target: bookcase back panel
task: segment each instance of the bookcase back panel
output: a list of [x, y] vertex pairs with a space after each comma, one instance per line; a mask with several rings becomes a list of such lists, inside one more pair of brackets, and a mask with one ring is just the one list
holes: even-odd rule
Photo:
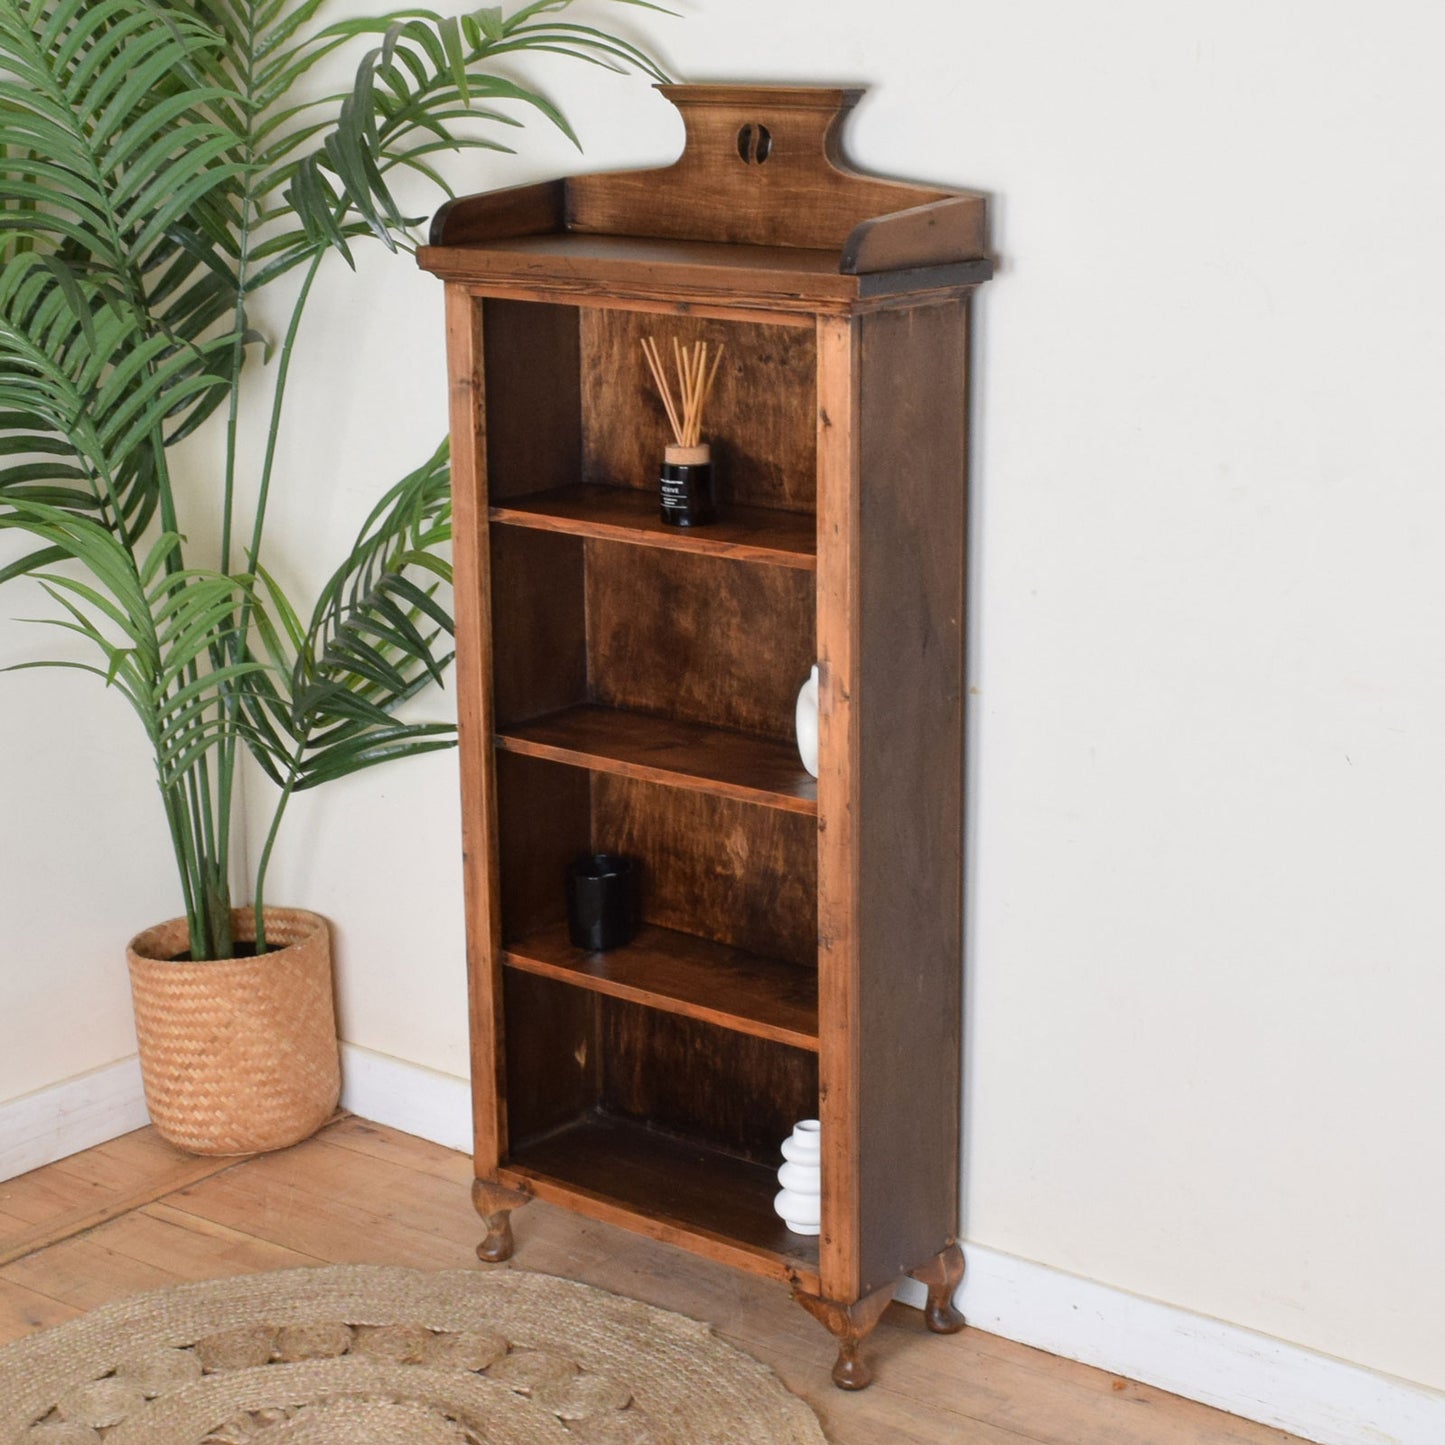
[[816, 1054], [672, 1015], [662, 1014], [607, 997], [601, 1001], [601, 1104], [606, 1111], [766, 1164], [780, 1164], [779, 1147], [799, 1118], [816, 1117], [818, 1105], [818, 1062]]
[[486, 408], [487, 489], [491, 502], [577, 483], [581, 472], [580, 370], [578, 309], [570, 306], [489, 299], [483, 302], [484, 389]]
[[701, 936], [737, 948], [814, 970], [817, 958], [817, 832], [813, 817], [607, 774], [592, 775], [592, 840], [595, 850], [635, 855], [642, 862], [642, 913], [648, 923]]
[[816, 657], [814, 579], [810, 572], [589, 540], [586, 544], [586, 621], [591, 695], [594, 702], [785, 739], [793, 738], [796, 695]]
[[505, 1106], [510, 1142], [519, 1144], [572, 1122], [597, 1105], [602, 1070], [598, 1047], [598, 1012], [596, 996], [517, 971], [505, 970], [502, 979], [505, 1016]]
[[[730, 502], [798, 511], [813, 511], [816, 494], [816, 343], [813, 329], [598, 308], [580, 309], [581, 354], [588, 359], [581, 380], [582, 474], [587, 481], [640, 489], [655, 489], [663, 449], [672, 438], [667, 414], [643, 355], [641, 340], [650, 335], [668, 366], [673, 368], [672, 342], [688, 345], [706, 341], [711, 359], [724, 346], [717, 381], [706, 406], [704, 436], [712, 445], [718, 500], [724, 510]], [[675, 400], [681, 388], [676, 375], [668, 376]]]
[[587, 701], [587, 647], [584, 620], [584, 546], [581, 538], [495, 525], [491, 530], [491, 594], [493, 618], [493, 676], [495, 721], [499, 727], [521, 722]]
[[503, 943], [509, 943], [537, 929], [564, 921], [566, 912], [564, 882], [567, 865], [590, 850], [591, 818], [589, 775], [583, 770], [501, 751], [496, 756], [500, 881]]
[[499, 750], [495, 757], [502, 938], [505, 944], [566, 920], [564, 875], [568, 864], [587, 852], [618, 852], [637, 858], [641, 866], [641, 910], [644, 921], [815, 971], [817, 958], [817, 824], [812, 817]]
[[510, 1144], [514, 1151], [550, 1132], [601, 1112], [775, 1168], [780, 1161], [779, 1146], [799, 1119], [818, 1116], [818, 1061], [817, 1054], [582, 990], [509, 969], [503, 979], [506, 1019], [506, 1111]]

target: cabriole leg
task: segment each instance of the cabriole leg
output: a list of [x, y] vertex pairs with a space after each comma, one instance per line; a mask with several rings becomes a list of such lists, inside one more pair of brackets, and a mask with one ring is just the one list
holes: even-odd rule
[[952, 1334], [964, 1328], [966, 1320], [953, 1303], [954, 1296], [965, 1274], [965, 1262], [963, 1254], [957, 1242], [951, 1242], [947, 1247], [925, 1265], [910, 1272], [911, 1276], [927, 1286], [928, 1294], [925, 1312], [925, 1322], [929, 1330], [942, 1334]]
[[477, 1249], [478, 1258], [487, 1263], [499, 1263], [511, 1258], [514, 1248], [510, 1219], [511, 1212], [530, 1201], [531, 1194], [513, 1189], [492, 1181], [477, 1178], [472, 1185], [472, 1203], [488, 1229], [486, 1236]]
[[862, 1390], [871, 1383], [872, 1373], [860, 1355], [862, 1341], [870, 1334], [893, 1296], [895, 1284], [890, 1284], [851, 1304], [843, 1304], [800, 1292], [795, 1293], [794, 1298], [839, 1340], [839, 1353], [832, 1371], [833, 1382], [841, 1389]]

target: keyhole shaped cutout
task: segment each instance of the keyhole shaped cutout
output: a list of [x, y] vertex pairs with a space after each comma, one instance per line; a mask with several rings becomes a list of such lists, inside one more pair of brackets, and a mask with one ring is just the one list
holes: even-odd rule
[[760, 124], [746, 124], [739, 130], [737, 138], [737, 147], [740, 158], [746, 163], [760, 165], [766, 162], [771, 152], [772, 144], [771, 134], [767, 127]]

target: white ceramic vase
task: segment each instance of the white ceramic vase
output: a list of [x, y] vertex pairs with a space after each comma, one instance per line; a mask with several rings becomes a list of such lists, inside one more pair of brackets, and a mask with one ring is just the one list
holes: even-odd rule
[[801, 1235], [819, 1235], [821, 1225], [821, 1208], [820, 1125], [817, 1119], [800, 1120], [781, 1148], [785, 1162], [778, 1172], [778, 1180], [783, 1187], [774, 1199], [774, 1208], [791, 1232]]
[[799, 754], [805, 770], [814, 778], [818, 778], [818, 707], [819, 669], [816, 664], [811, 668], [810, 677], [802, 686], [798, 694], [795, 711], [795, 729]]

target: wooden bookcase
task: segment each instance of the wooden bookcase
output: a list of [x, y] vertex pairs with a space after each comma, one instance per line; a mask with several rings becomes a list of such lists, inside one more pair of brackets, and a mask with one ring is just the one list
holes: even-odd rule
[[[683, 158], [664, 171], [587, 176], [459, 200], [438, 215], [420, 265], [446, 279], [456, 531], [456, 594], [478, 1207], [487, 1224], [483, 1260], [511, 1255], [511, 1212], [535, 1195], [786, 1282], [841, 1342], [835, 1380], [856, 1389], [869, 1379], [858, 1349], [905, 1272], [928, 1283], [933, 1329], [960, 1327], [949, 1300], [964, 1268], [958, 1246], [965, 433], [968, 300], [989, 273], [982, 197], [861, 177], [841, 163], [835, 134], [857, 91], [669, 85], [688, 129]], [[719, 521], [687, 530], [659, 522], [656, 479], [667, 427], [639, 348], [647, 336], [727, 345], [709, 428], [719, 471]], [[570, 859], [593, 850], [628, 853], [642, 860], [644, 928], [628, 947], [589, 956], [567, 942], [563, 874]], [[824, 1228], [817, 1239], [791, 1234], [772, 1211], [780, 1144], [800, 1117], [822, 1119]], [[820, 665], [820, 780], [803, 772], [793, 741], [794, 698], [815, 659]]]

